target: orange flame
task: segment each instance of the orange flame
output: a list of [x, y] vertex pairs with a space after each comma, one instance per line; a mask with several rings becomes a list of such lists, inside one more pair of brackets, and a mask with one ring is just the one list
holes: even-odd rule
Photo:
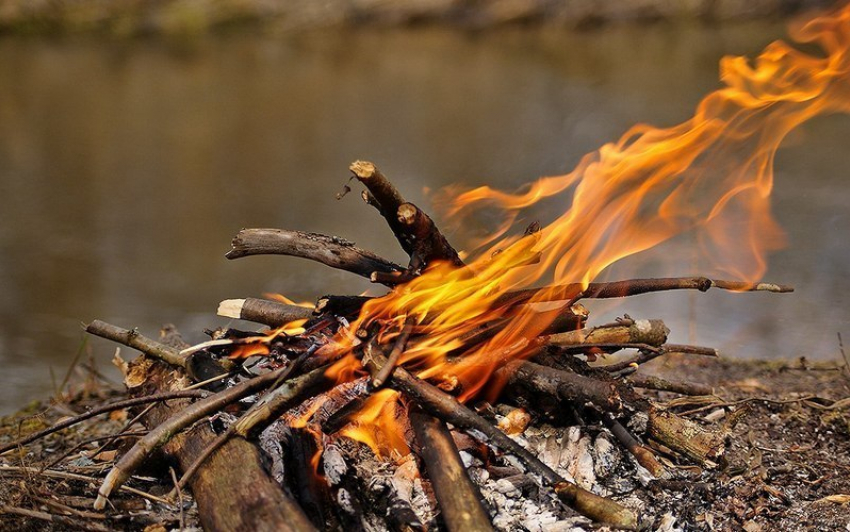
[[368, 445], [378, 457], [403, 456], [407, 455], [410, 451], [403, 434], [404, 427], [399, 423], [398, 409], [405, 407], [399, 402], [399, 394], [393, 390], [383, 389], [369, 397], [352, 422], [338, 432], [339, 434]]
[[229, 354], [229, 358], [234, 359], [244, 359], [252, 356], [265, 355], [269, 353], [268, 344], [281, 335], [294, 336], [305, 332], [303, 325], [308, 321], [305, 319], [300, 319], [289, 322], [262, 335], [244, 339], [233, 348]]
[[[850, 112], [850, 5], [792, 29], [796, 42], [820, 45], [824, 55], [809, 55], [781, 41], [772, 43], [751, 63], [744, 57], [727, 57], [721, 61], [721, 79], [726, 86], [704, 97], [691, 119], [667, 129], [638, 124], [617, 140], [584, 157], [570, 174], [544, 178], [513, 194], [482, 187], [460, 193], [455, 190], [445, 193], [449, 214], [460, 220], [478, 207], [495, 208], [503, 218], [498, 230], [470, 254], [469, 269], [456, 270], [445, 264], [434, 264], [421, 276], [383, 297], [369, 301], [349, 331], [376, 324], [388, 331], [402, 314], [417, 324], [417, 339], [406, 348], [400, 362], [424, 378], [456, 377], [461, 383], [460, 399], [465, 400], [479, 393], [501, 361], [530, 355], [534, 339], [557, 313], [540, 314], [530, 304], [516, 307], [507, 314], [495, 304], [500, 294], [550, 278], [557, 283], [589, 283], [616, 261], [648, 249], [686, 231], [695, 231], [705, 256], [723, 259], [718, 267], [740, 280], [755, 281], [764, 273], [767, 253], [783, 244], [783, 236], [770, 211], [774, 156], [786, 135], [807, 120], [829, 112]], [[394, 391], [377, 393], [348, 435], [369, 444], [377, 453], [382, 449], [374, 430], [386, 424], [385, 438], [398, 429], [385, 410], [398, 399]], [[505, 237], [527, 210], [544, 198], [563, 202], [566, 212], [532, 237]], [[496, 319], [507, 320], [490, 340], [465, 349], [465, 336]], [[338, 335], [335, 341], [354, 350], [353, 335]], [[351, 356], [340, 367], [353, 368], [357, 361]], [[449, 353], [457, 355], [453, 364], [446, 361]], [[540, 261], [528, 261], [531, 254], [539, 254]]]

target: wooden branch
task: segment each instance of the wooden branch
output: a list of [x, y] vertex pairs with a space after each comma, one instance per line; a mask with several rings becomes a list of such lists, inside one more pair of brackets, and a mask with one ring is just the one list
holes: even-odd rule
[[410, 250], [410, 263], [408, 269], [413, 272], [419, 272], [434, 262], [438, 261], [447, 262], [456, 267], [463, 267], [464, 263], [459, 257], [457, 252], [439, 230], [431, 218], [415, 205], [411, 203], [403, 203], [398, 207], [397, 216], [401, 232], [399, 238], [409, 242]]
[[397, 216], [398, 208], [406, 201], [401, 194], [373, 163], [366, 161], [355, 161], [349, 167], [353, 175], [368, 189], [369, 195], [364, 197], [364, 201], [376, 207], [380, 213], [384, 217], [393, 233], [406, 253], [411, 256], [412, 250], [411, 244], [404, 236], [404, 232]]
[[222, 301], [218, 306], [217, 315], [235, 319], [240, 319], [264, 324], [274, 328], [299, 319], [310, 319], [313, 315], [313, 309], [279, 302], [255, 298], [247, 298], [243, 299], [231, 299]]
[[613, 380], [606, 381], [526, 361], [513, 361], [498, 370], [499, 379], [507, 379], [508, 384], [516, 384], [529, 387], [536, 392], [550, 395], [566, 401], [574, 401], [580, 403], [590, 403], [603, 410], [613, 412], [618, 412], [623, 409], [626, 392], [623, 387]]
[[[205, 463], [189, 484], [198, 506], [198, 512], [202, 527], [208, 532], [217, 531], [245, 530], [298, 532], [315, 530], [300, 508], [267, 474], [258, 448], [244, 439], [237, 438], [229, 441]], [[176, 435], [162, 447], [162, 451], [177, 464], [180, 470], [184, 470], [217, 438], [208, 423], [197, 423], [191, 429]], [[156, 363], [148, 369], [146, 382], [135, 392], [148, 395], [162, 389], [170, 389], [181, 384], [185, 378], [180, 371], [175, 371], [161, 363]], [[151, 430], [165, 423], [189, 405], [183, 399], [156, 406], [142, 421]]]
[[455, 443], [445, 423], [415, 408], [410, 413], [410, 418], [420, 449], [420, 454], [438, 502], [444, 524], [450, 532], [461, 532], [470, 530], [483, 531], [493, 530], [489, 517], [482, 505], [480, 493], [467, 474]]
[[714, 393], [712, 387], [695, 383], [670, 381], [656, 376], [636, 375], [630, 375], [627, 380], [633, 386], [637, 388], [651, 389], [656, 390], [696, 396], [705, 395], [711, 395]]
[[742, 292], [762, 291], [780, 293], [794, 292], [792, 286], [769, 283], [751, 283], [710, 279], [703, 277], [680, 277], [676, 278], [660, 278], [638, 279], [610, 282], [590, 283], [585, 289], [581, 283], [554, 285], [508, 292], [496, 300], [495, 306], [523, 303], [533, 299], [538, 302], [549, 301], [576, 301], [580, 299], [597, 299], [625, 297], [653, 292], [675, 290], [698, 290], [704, 292], [714, 287], [726, 290]]
[[619, 325], [603, 326], [554, 334], [542, 338], [548, 345], [567, 346], [573, 346], [581, 344], [644, 344], [656, 347], [664, 344], [670, 331], [661, 320], [651, 319], [653, 320], [639, 319], [627, 324]]
[[192, 404], [154, 428], [145, 436], [137, 441], [133, 447], [118, 460], [102, 483], [94, 507], [99, 510], [105, 508], [108, 497], [115, 488], [123, 484], [144, 461], [147, 457], [167, 443], [176, 434], [197, 421], [246, 396], [256, 392], [270, 385], [289, 368], [284, 367], [238, 384]]
[[334, 268], [344, 270], [369, 278], [374, 271], [388, 273], [402, 271], [402, 267], [369, 251], [358, 248], [353, 243], [341, 238], [314, 233], [276, 229], [243, 229], [232, 239], [232, 248], [225, 256], [229, 259], [261, 254], [277, 254], [304, 258], [325, 264]]
[[[325, 381], [324, 374], [326, 367], [320, 367], [297, 378], [292, 379], [267, 394], [253, 405], [210, 444], [186, 469], [178, 484], [179, 489], [184, 487], [205, 462], [212, 455], [230, 439], [235, 436], [246, 438], [268, 426], [277, 417], [293, 405], [294, 400], [314, 389]], [[286, 367], [288, 371], [277, 376], [278, 380], [285, 379], [298, 364], [294, 362]]]
[[[389, 382], [391, 387], [405, 394], [427, 412], [479, 438], [483, 436], [493, 445], [516, 456], [533, 473], [537, 475], [546, 483], [554, 485], [555, 491], [564, 503], [592, 520], [627, 529], [635, 529], [638, 524], [638, 517], [634, 512], [609, 499], [594, 494], [566, 480], [527, 450], [479, 415], [441, 390], [413, 376], [403, 368], [397, 366]], [[362, 361], [365, 368], [373, 375], [386, 362], [385, 357], [373, 346], [373, 342], [367, 342]]]
[[135, 329], [129, 330], [121, 328], [99, 320], [94, 320], [85, 327], [85, 331], [91, 334], [117, 342], [140, 351], [150, 356], [161, 360], [174, 366], [185, 368], [187, 364], [187, 356], [181, 354], [179, 350], [165, 345], [150, 339], [140, 334]]
[[614, 416], [609, 413], [604, 413], [602, 417], [605, 425], [617, 439], [635, 458], [638, 463], [657, 479], [662, 478], [667, 478], [669, 474], [666, 469], [658, 460], [650, 449], [639, 442]]
[[364, 304], [374, 298], [367, 296], [343, 296], [327, 295], [318, 299], [315, 310], [316, 314], [330, 315], [342, 317], [358, 316]]
[[654, 407], [650, 409], [647, 432], [655, 440], [701, 464], [713, 465], [715, 460], [719, 459], [725, 451], [725, 437], [723, 433], [709, 430], [693, 421]]

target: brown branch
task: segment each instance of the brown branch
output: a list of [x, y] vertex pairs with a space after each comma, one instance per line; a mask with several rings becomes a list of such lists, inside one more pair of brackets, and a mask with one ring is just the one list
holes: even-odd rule
[[85, 327], [86, 332], [100, 337], [105, 338], [138, 350], [150, 356], [161, 360], [169, 364], [185, 368], [187, 364], [187, 356], [181, 354], [179, 350], [165, 345], [150, 339], [138, 333], [135, 329], [129, 330], [121, 328], [99, 320], [94, 320]]
[[385, 219], [390, 228], [404, 250], [409, 255], [413, 254], [411, 244], [404, 236], [404, 232], [397, 216], [398, 208], [406, 201], [401, 194], [373, 163], [366, 161], [355, 161], [350, 166], [351, 173], [368, 189], [369, 196], [364, 197], [364, 201], [376, 207], [380, 213]]
[[247, 298], [243, 299], [231, 299], [222, 301], [218, 307], [217, 314], [220, 316], [250, 321], [267, 325], [271, 327], [278, 327], [292, 321], [311, 318], [313, 314], [313, 309], [279, 302], [255, 298]]
[[131, 449], [123, 455], [108, 474], [100, 488], [94, 507], [99, 510], [103, 509], [111, 492], [117, 487], [121, 486], [144, 461], [147, 457], [167, 443], [176, 434], [197, 421], [246, 396], [256, 392], [272, 384], [289, 368], [284, 367], [241, 383], [192, 404], [153, 429], [144, 437], [137, 441]]
[[[293, 401], [316, 387], [325, 380], [324, 375], [326, 367], [321, 367], [285, 383], [269, 393], [256, 403], [224, 432], [217, 437], [186, 469], [178, 484], [180, 488], [185, 487], [204, 463], [211, 456], [231, 438], [235, 436], [246, 438], [251, 434], [261, 430], [292, 405]], [[286, 378], [287, 373], [279, 374], [278, 379]], [[291, 371], [297, 364], [294, 363], [286, 368]]]
[[234, 238], [231, 244], [232, 248], [225, 256], [229, 259], [261, 254], [277, 254], [304, 258], [325, 264], [334, 268], [344, 270], [369, 278], [372, 272], [378, 271], [386, 273], [402, 271], [402, 267], [369, 251], [358, 248], [353, 243], [341, 238], [313, 233], [276, 229], [242, 229]]
[[434, 490], [444, 523], [450, 532], [470, 530], [481, 531], [493, 530], [488, 516], [481, 503], [481, 494], [469, 478], [453, 439], [444, 422], [424, 413], [418, 408], [410, 411], [410, 420], [420, 447], [421, 457]]
[[431, 264], [438, 261], [447, 262], [456, 267], [463, 267], [464, 263], [459, 257], [457, 252], [439, 230], [431, 218], [415, 205], [411, 203], [404, 203], [398, 207], [397, 216], [401, 232], [398, 239], [408, 241], [410, 248], [408, 252], [410, 256], [409, 271], [416, 272], [423, 270]]
[[385, 365], [381, 367], [377, 373], [372, 379], [371, 385], [375, 388], [379, 388], [386, 382], [393, 370], [397, 365], [401, 356], [406, 348], [408, 340], [412, 331], [412, 323], [406, 323], [396, 340]]
[[656, 347], [660, 346], [666, 342], [669, 330], [661, 320], [651, 320], [639, 319], [627, 324], [619, 325], [603, 326], [554, 334], [541, 338], [546, 344], [561, 346], [572, 346], [582, 344], [645, 344]]
[[650, 409], [647, 430], [648, 434], [655, 440], [701, 464], [713, 465], [713, 461], [719, 459], [725, 451], [725, 435], [721, 432], [712, 431], [705, 428], [693, 421], [654, 407]]
[[605, 425], [618, 440], [635, 458], [638, 463], [652, 474], [656, 479], [661, 478], [666, 478], [668, 474], [665, 468], [658, 460], [650, 449], [642, 444], [618, 421], [609, 413], [604, 413], [602, 417]]
[[499, 377], [511, 384], [517, 384], [532, 388], [535, 392], [547, 394], [568, 401], [573, 401], [581, 403], [590, 403], [605, 411], [618, 412], [623, 408], [626, 393], [623, 387], [613, 380], [606, 381], [526, 361], [513, 361], [498, 370]]
[[654, 292], [674, 290], [698, 290], [704, 292], [714, 287], [726, 290], [742, 292], [763, 291], [779, 293], [793, 292], [792, 286], [769, 283], [751, 283], [710, 279], [703, 277], [679, 277], [677, 278], [656, 278], [627, 280], [611, 282], [590, 283], [585, 289], [581, 283], [574, 283], [562, 285], [553, 285], [508, 292], [498, 298], [494, 306], [521, 304], [530, 300], [539, 301], [576, 301], [580, 299], [597, 299], [625, 297]]
[[671, 392], [686, 395], [692, 395], [696, 396], [713, 394], [713, 388], [709, 386], [694, 383], [684, 382], [678, 382], [670, 381], [656, 376], [634, 375], [630, 375], [627, 380], [633, 387]]
[[[188, 484], [198, 507], [198, 514], [202, 528], [209, 532], [237, 530], [277, 530], [285, 532], [298, 532], [315, 530], [296, 502], [265, 472], [262, 456], [257, 446], [243, 439], [229, 440], [200, 470]], [[162, 448], [163, 458], [177, 465], [178, 471], [184, 471], [216, 437], [209, 423], [201, 422], [172, 437]], [[151, 394], [163, 389], [171, 389], [184, 385], [185, 374], [158, 362], [146, 369], [144, 383], [130, 391], [141, 394]], [[188, 407], [186, 400], [175, 400], [167, 403], [159, 403], [141, 420], [147, 428], [154, 429]], [[186, 345], [181, 342], [177, 347]]]

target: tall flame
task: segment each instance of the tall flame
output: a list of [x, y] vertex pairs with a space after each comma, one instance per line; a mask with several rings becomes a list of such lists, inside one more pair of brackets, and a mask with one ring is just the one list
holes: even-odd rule
[[[765, 254], [781, 245], [784, 238], [770, 211], [774, 156], [785, 136], [805, 121], [825, 113], [850, 111], [850, 5], [792, 28], [791, 36], [799, 43], [818, 45], [823, 55], [805, 53], [780, 40], [769, 45], [751, 64], [745, 57], [725, 57], [719, 65], [724, 86], [703, 98], [691, 119], [667, 129], [638, 124], [618, 139], [585, 156], [570, 174], [544, 178], [513, 194], [484, 187], [445, 194], [448, 214], [461, 219], [477, 208], [494, 208], [503, 216], [500, 230], [470, 254], [472, 275], [444, 264], [433, 265], [424, 274], [386, 296], [367, 302], [351, 330], [377, 323], [388, 323], [402, 315], [418, 323], [417, 340], [403, 355], [400, 362], [424, 377], [441, 379], [450, 374], [461, 381], [463, 400], [477, 393], [500, 361], [530, 354], [530, 343], [549, 323], [528, 305], [505, 316], [495, 303], [504, 291], [528, 286], [550, 276], [557, 283], [574, 282], [589, 283], [614, 262], [657, 245], [685, 231], [695, 230], [705, 255], [721, 258], [720, 267], [742, 280], [755, 281], [765, 272]], [[545, 198], [563, 203], [566, 212], [532, 237], [505, 237], [526, 210]], [[496, 319], [504, 321], [497, 335], [465, 351], [464, 336]], [[527, 261], [530, 252], [541, 256], [536, 264], [514, 267]], [[447, 353], [461, 355], [449, 366]], [[351, 336], [339, 336], [338, 342], [351, 344]]]

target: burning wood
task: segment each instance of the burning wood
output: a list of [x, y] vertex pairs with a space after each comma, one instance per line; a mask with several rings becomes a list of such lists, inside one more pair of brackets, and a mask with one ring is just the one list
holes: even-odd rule
[[[117, 462], [100, 487], [95, 507], [104, 510], [110, 496], [160, 449], [176, 458], [184, 475], [174, 491], [188, 485], [205, 508], [221, 497], [221, 462], [240, 448], [246, 457], [233, 475], [257, 480], [258, 499], [244, 503], [260, 507], [258, 528], [302, 530], [317, 528], [428, 528], [437, 523], [450, 530], [506, 527], [484, 490], [495, 476], [495, 493], [533, 496], [539, 514], [552, 511], [624, 529], [636, 529], [655, 519], [598, 480], [612, 475], [616, 440], [634, 459], [631, 474], [676, 482], [687, 476], [675, 463], [714, 467], [723, 459], [727, 436], [664, 408], [635, 389], [653, 388], [683, 394], [710, 392], [696, 385], [634, 376], [641, 364], [669, 353], [717, 355], [712, 348], [667, 344], [669, 330], [661, 320], [623, 318], [614, 323], [587, 327], [588, 313], [578, 300], [620, 297], [667, 290], [792, 291], [785, 285], [691, 277], [592, 282], [598, 273], [619, 258], [670, 238], [681, 227], [710, 226], [728, 206], [748, 200], [754, 213], [764, 213], [763, 196], [742, 192], [770, 188], [762, 172], [754, 177], [734, 167], [742, 182], [724, 180], [709, 188], [690, 164], [711, 155], [728, 163], [742, 138], [749, 139], [756, 115], [770, 107], [769, 131], [786, 130], [807, 118], [823, 96], [781, 100], [802, 106], [763, 106], [724, 92], [710, 95], [695, 121], [667, 131], [635, 131], [620, 144], [599, 152], [595, 167], [586, 160], [578, 173], [542, 181], [518, 196], [482, 189], [461, 194], [454, 206], [456, 213], [481, 202], [495, 203], [512, 222], [522, 208], [577, 184], [570, 211], [547, 228], [536, 226], [464, 261], [427, 213], [406, 199], [373, 163], [358, 160], [350, 166], [352, 177], [367, 187], [361, 197], [379, 212], [410, 259], [405, 268], [337, 237], [271, 229], [244, 229], [234, 238], [228, 259], [267, 252], [298, 256], [360, 275], [391, 288], [383, 297], [326, 295], [312, 308], [249, 298], [223, 301], [218, 314], [272, 326], [261, 333], [230, 330], [215, 333], [211, 341], [180, 350], [96, 320], [86, 330], [137, 349], [158, 360], [131, 376], [156, 399], [184, 397], [143, 417], [149, 429]], [[218, 371], [208, 392], [194, 402], [172, 390], [188, 388], [200, 359]], [[558, 435], [537, 449], [526, 437], [529, 421], [550, 421]], [[239, 502], [204, 525], [213, 530], [238, 527]], [[506, 404], [529, 413], [518, 430], [496, 418]], [[770, 159], [779, 142], [772, 138], [742, 169]], [[836, 19], [821, 19], [825, 31], [846, 33], [848, 9]], [[273, 477], [288, 489], [278, 490], [259, 464], [259, 447], [270, 457]], [[554, 285], [528, 287], [554, 269]], [[764, 61], [792, 61], [797, 56], [765, 53]], [[622, 350], [634, 351], [630, 358], [612, 362], [607, 355]], [[797, 68], [778, 81], [792, 85], [802, 78]], [[647, 239], [636, 242], [634, 234], [616, 230], [630, 225]], [[570, 415], [587, 427], [560, 427]], [[213, 435], [209, 418], [223, 425]], [[833, 54], [837, 39], [823, 41]], [[364, 474], [361, 465], [367, 462], [378, 464]], [[759, 95], [772, 104], [773, 91]], [[2, 451], [32, 441], [25, 438]], [[754, 225], [770, 226], [769, 216]], [[594, 426], [595, 442], [585, 433]]]

